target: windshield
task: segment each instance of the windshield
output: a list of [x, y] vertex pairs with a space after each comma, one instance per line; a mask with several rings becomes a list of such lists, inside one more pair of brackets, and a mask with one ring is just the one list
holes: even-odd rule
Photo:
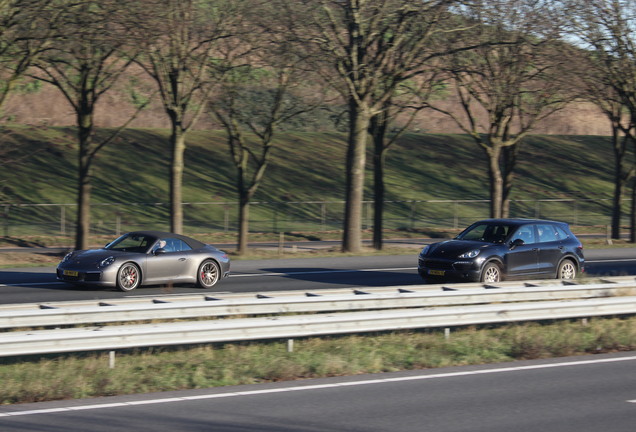
[[131, 252], [146, 253], [152, 245], [157, 239], [154, 237], [145, 235], [128, 233], [122, 236], [105, 246], [105, 249], [109, 250]]
[[503, 243], [512, 231], [514, 226], [504, 224], [490, 223], [479, 223], [468, 228], [457, 236], [456, 238], [462, 240], [476, 241], [492, 243]]

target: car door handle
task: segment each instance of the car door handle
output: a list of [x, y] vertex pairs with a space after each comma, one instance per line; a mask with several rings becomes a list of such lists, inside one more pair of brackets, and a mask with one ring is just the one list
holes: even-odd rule
[[186, 261], [186, 258], [182, 258], [184, 257], [180, 258], [179, 257], [179, 261]]

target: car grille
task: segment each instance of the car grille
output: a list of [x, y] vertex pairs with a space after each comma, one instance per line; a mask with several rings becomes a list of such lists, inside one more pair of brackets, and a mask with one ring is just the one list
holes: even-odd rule
[[420, 261], [420, 266], [423, 267], [432, 269], [447, 270], [453, 270], [453, 262], [449, 261], [443, 261], [435, 260], [425, 259]]
[[96, 282], [100, 280], [101, 278], [101, 273], [86, 273], [84, 277], [84, 281], [91, 282]]
[[57, 274], [58, 278], [61, 280], [72, 282], [84, 281], [87, 282], [97, 282], [101, 280], [101, 273], [97, 272], [98, 273], [90, 273], [78, 272], [78, 276], [63, 275], [63, 271], [58, 269]]

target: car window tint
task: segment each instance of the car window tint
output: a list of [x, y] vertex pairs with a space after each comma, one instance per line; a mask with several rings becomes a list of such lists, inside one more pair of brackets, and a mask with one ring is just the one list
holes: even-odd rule
[[562, 228], [558, 226], [555, 226], [556, 233], [558, 240], [563, 240], [569, 237], [568, 233]]
[[166, 243], [163, 249], [167, 252], [178, 252], [191, 250], [191, 247], [186, 243], [180, 239], [174, 238], [166, 238], [162, 239]]
[[465, 240], [483, 241], [485, 236], [485, 232], [489, 225], [481, 224], [483, 225], [478, 225], [461, 234], [458, 238]]
[[173, 239], [174, 241], [174, 246], [176, 251], [186, 251], [191, 250], [191, 248], [188, 244], [183, 241], [179, 239]]
[[531, 244], [536, 242], [535, 239], [534, 225], [524, 225], [519, 227], [510, 240], [513, 241], [519, 239], [523, 240], [525, 244]]
[[505, 241], [510, 231], [510, 226], [506, 225], [490, 224], [480, 224], [466, 231], [459, 236], [462, 240], [482, 241], [494, 243], [501, 243]]
[[557, 233], [555, 229], [554, 225], [548, 224], [538, 224], [537, 229], [539, 237], [539, 242], [550, 242], [558, 240]]
[[487, 233], [486, 241], [494, 243], [503, 243], [510, 231], [510, 227], [505, 225], [493, 225]]
[[108, 245], [107, 249], [123, 251], [134, 252], [139, 252], [143, 253], [147, 250], [150, 244], [154, 243], [155, 239], [150, 237], [137, 235], [128, 235], [130, 236], [123, 237]]

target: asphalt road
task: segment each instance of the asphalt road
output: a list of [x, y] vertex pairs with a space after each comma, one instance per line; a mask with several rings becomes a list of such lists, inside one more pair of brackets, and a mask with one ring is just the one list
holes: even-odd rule
[[[77, 287], [56, 281], [54, 267], [0, 270], [0, 304], [79, 300], [106, 299], [134, 296], [154, 296], [164, 294], [177, 294], [233, 292], [261, 292], [287, 290], [302, 290], [310, 292], [326, 288], [356, 288], [372, 286], [416, 285], [422, 283], [416, 271], [416, 251], [411, 255], [360, 257], [282, 259], [251, 261], [232, 261], [232, 276], [220, 282], [211, 292], [187, 285], [166, 287], [143, 287], [129, 293], [120, 292], [114, 289]], [[607, 276], [636, 275], [636, 248], [623, 249], [608, 249], [586, 250], [586, 273], [590, 276]]]
[[123, 430], [163, 432], [189, 431], [248, 432], [315, 432], [338, 431], [361, 432], [596, 432], [600, 431], [633, 432], [636, 419], [636, 352], [617, 354], [416, 371], [198, 390], [7, 406], [0, 406], [0, 429], [4, 432], [86, 432], [109, 432]]

